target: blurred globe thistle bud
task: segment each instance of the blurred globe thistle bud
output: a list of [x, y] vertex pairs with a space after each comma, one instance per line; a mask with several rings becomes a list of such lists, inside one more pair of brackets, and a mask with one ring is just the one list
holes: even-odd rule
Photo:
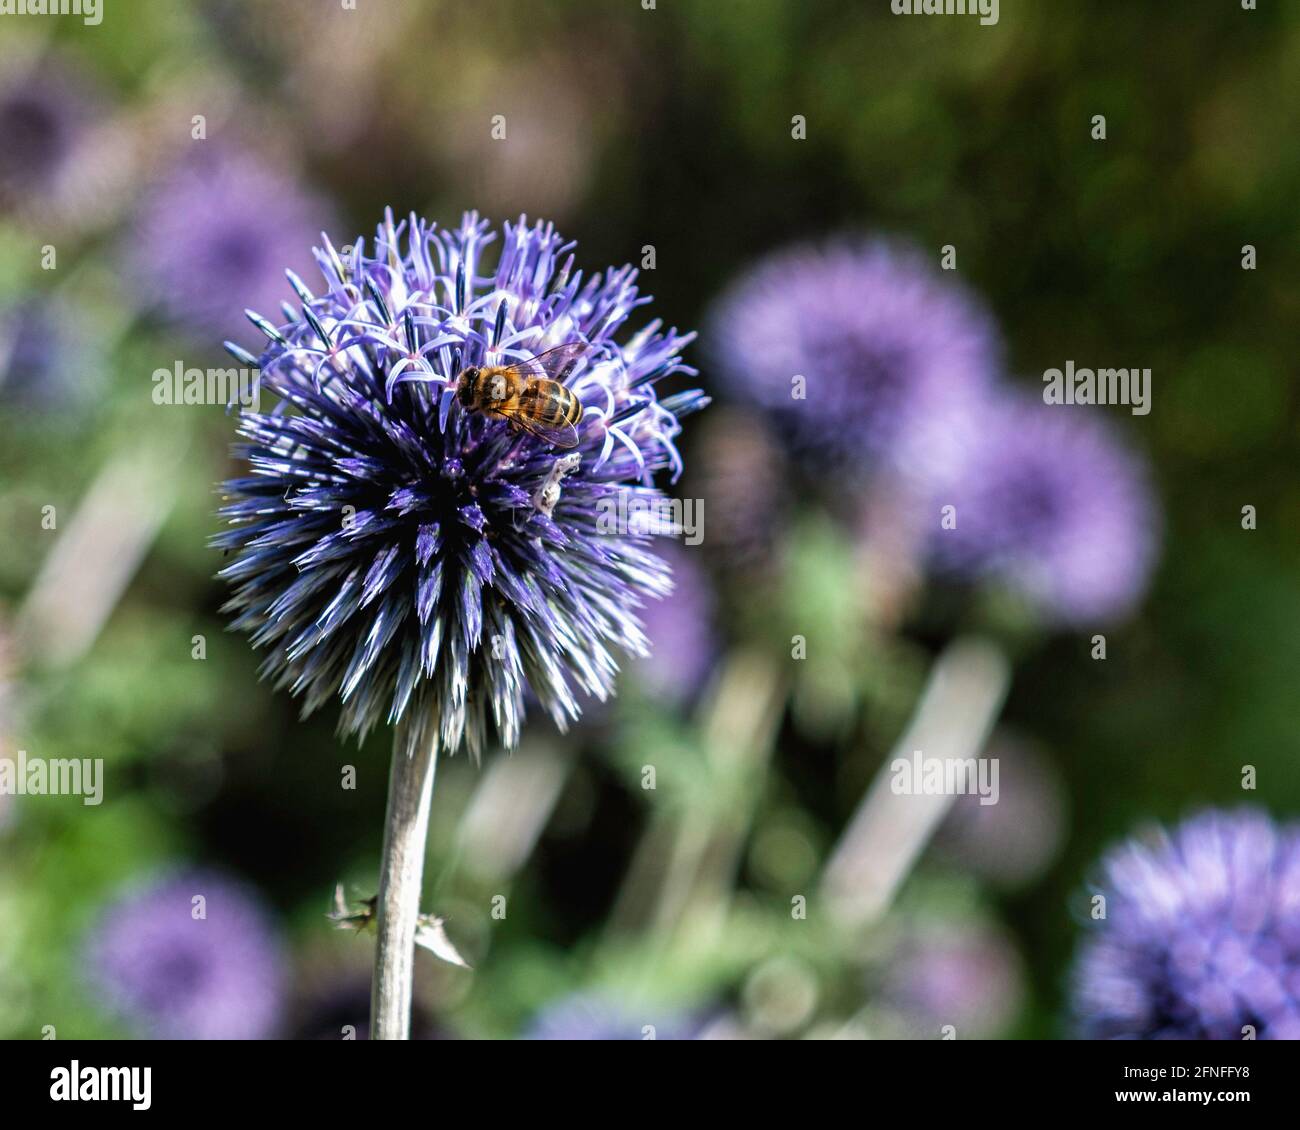
[[1093, 888], [1091, 937], [1083, 946], [1074, 971], [1074, 1009], [1083, 1038], [1232, 1040], [1253, 1039], [1300, 1040], [1300, 840], [1298, 825], [1277, 825], [1261, 811], [1210, 811], [1189, 819], [1170, 832], [1160, 830], [1122, 844], [1107, 854]]

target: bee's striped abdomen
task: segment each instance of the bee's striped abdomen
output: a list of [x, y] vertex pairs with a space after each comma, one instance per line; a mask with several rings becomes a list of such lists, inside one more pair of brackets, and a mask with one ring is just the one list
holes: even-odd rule
[[567, 387], [548, 381], [529, 382], [517, 399], [517, 409], [524, 418], [554, 427], [566, 424], [575, 424], [582, 418], [582, 404]]
[[554, 424], [571, 424], [576, 425], [581, 419], [583, 412], [582, 404], [570, 389], [562, 385], [557, 385], [554, 390], [554, 395], [548, 406], [554, 414], [554, 418], [547, 422]]

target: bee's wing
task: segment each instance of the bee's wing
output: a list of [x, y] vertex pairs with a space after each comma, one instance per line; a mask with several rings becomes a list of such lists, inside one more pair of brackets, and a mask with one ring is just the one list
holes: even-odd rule
[[594, 347], [590, 344], [583, 342], [572, 342], [555, 347], [533, 357], [502, 367], [509, 368], [525, 378], [554, 380], [559, 383], [565, 383], [572, 370], [580, 359]]
[[495, 412], [547, 443], [560, 448], [572, 448], [577, 446], [579, 442], [578, 432], [573, 424], [548, 425], [535, 420], [526, 419], [515, 410], [496, 408]]

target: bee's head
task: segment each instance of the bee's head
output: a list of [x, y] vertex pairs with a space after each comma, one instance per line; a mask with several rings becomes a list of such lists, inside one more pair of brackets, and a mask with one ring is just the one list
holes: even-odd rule
[[481, 372], [480, 367], [475, 366], [464, 369], [457, 380], [458, 401], [464, 406], [472, 405], [476, 400]]

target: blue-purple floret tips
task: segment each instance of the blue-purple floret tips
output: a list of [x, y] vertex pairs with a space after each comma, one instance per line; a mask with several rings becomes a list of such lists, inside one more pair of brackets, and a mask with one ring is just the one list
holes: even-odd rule
[[[488, 739], [489, 719], [502, 746], [517, 744], [527, 699], [539, 703], [561, 729], [579, 715], [580, 691], [604, 700], [612, 691], [620, 653], [644, 655], [647, 642], [636, 612], [646, 598], [667, 594], [671, 577], [645, 533], [609, 522], [621, 499], [658, 500], [657, 473], [680, 474], [679, 419], [708, 402], [698, 389], [659, 398], [655, 384], [674, 373], [694, 374], [680, 356], [691, 337], [654, 321], [627, 337], [623, 324], [643, 304], [631, 266], [585, 277], [567, 244], [548, 223], [504, 225], [499, 254], [488, 258], [498, 234], [472, 213], [455, 229], [439, 230], [414, 216], [399, 224], [388, 214], [373, 244], [338, 250], [326, 238], [316, 256], [326, 284], [320, 296], [291, 274], [300, 304], [285, 321], [250, 315], [267, 340], [260, 358], [263, 389], [281, 400], [270, 412], [242, 415], [239, 456], [249, 473], [225, 484], [222, 514], [232, 527], [214, 540], [232, 558], [221, 574], [233, 587], [232, 622], [266, 652], [263, 673], [302, 698], [307, 713], [340, 698], [342, 732], [364, 735], [374, 724], [412, 719], [447, 753], [465, 745], [477, 757]], [[513, 363], [574, 341], [591, 347], [565, 381], [583, 404], [578, 446], [567, 453], [503, 420], [462, 409], [451, 386], [465, 366]]]
[[311, 265], [310, 245], [319, 230], [326, 210], [322, 202], [289, 175], [262, 162], [256, 155], [233, 147], [203, 149], [170, 167], [147, 195], [130, 245], [127, 270], [145, 300], [155, 305], [168, 321], [205, 337], [238, 329], [238, 318], [247, 305], [269, 313], [274, 322], [282, 316], [276, 308], [285, 288], [282, 275], [287, 267], [302, 271]]
[[1237, 812], [1208, 811], [1189, 820], [1173, 831], [1125, 843], [1106, 857], [1096, 893], [1105, 897], [1105, 917], [1093, 923], [1095, 934], [1083, 951], [1075, 972], [1074, 1007], [1085, 1039], [1300, 1039], [1300, 827], [1276, 825], [1260, 811]]
[[792, 454], [811, 469], [859, 472], [865, 468], [898, 468], [924, 458], [943, 419], [968, 407], [973, 397], [989, 387], [1000, 369], [1001, 345], [994, 318], [970, 292], [935, 267], [913, 246], [886, 240], [841, 236], [822, 244], [800, 244], [769, 254], [731, 286], [713, 306], [707, 338], [719, 379], [747, 402], [760, 406], [776, 423]]
[[1159, 550], [1161, 515], [1146, 463], [1105, 421], [1041, 403], [1037, 398], [1004, 394], [990, 400], [978, 419], [978, 426], [953, 441], [946, 453], [948, 468], [934, 476], [932, 509], [951, 506], [956, 519], [950, 529], [933, 526], [932, 547], [938, 564], [953, 572], [992, 580], [1020, 596], [1046, 622], [1084, 626], [1121, 620], [1132, 612], [1145, 593]]
[[194, 870], [167, 875], [122, 894], [101, 914], [83, 952], [86, 975], [107, 1007], [140, 1034], [163, 1039], [269, 1039], [277, 1033], [283, 1011], [288, 977], [284, 949], [262, 898], [244, 884], [218, 872]]

